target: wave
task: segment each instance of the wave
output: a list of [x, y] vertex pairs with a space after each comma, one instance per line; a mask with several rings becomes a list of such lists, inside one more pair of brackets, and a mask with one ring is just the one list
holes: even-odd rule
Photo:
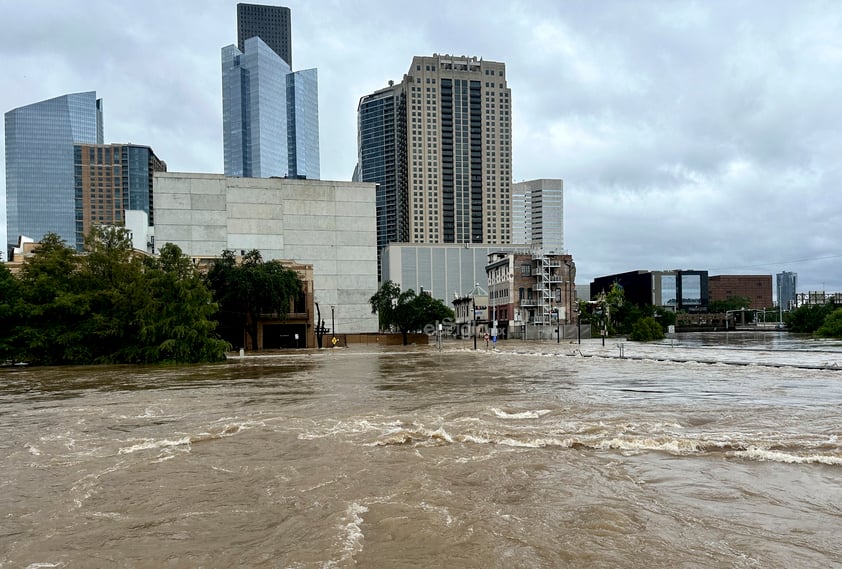
[[501, 410], [497, 408], [492, 408], [491, 410], [498, 418], [511, 419], [538, 419], [551, 412], [550, 410], [543, 409], [541, 410], [531, 411], [509, 412]]
[[429, 447], [461, 444], [466, 445], [490, 445], [513, 448], [531, 449], [571, 449], [585, 451], [615, 451], [627, 454], [655, 452], [678, 456], [722, 455], [728, 458], [794, 464], [818, 464], [842, 467], [842, 448], [835, 445], [827, 445], [824, 449], [810, 448], [806, 446], [782, 447], [778, 444], [770, 443], [766, 446], [727, 439], [694, 438], [671, 434], [655, 435], [611, 435], [604, 432], [597, 434], [592, 431], [574, 433], [549, 433], [545, 434], [496, 432], [486, 430], [452, 433], [441, 427], [430, 429], [413, 425], [383, 435], [376, 441], [365, 445], [376, 447], [402, 446]]
[[842, 456], [814, 454], [804, 456], [773, 450], [754, 447], [744, 450], [736, 451], [732, 454], [736, 457], [765, 462], [777, 462], [791, 464], [818, 464], [834, 466], [842, 466]]
[[166, 448], [167, 447], [176, 447], [184, 445], [189, 445], [191, 441], [190, 437], [184, 437], [177, 439], [146, 439], [139, 443], [127, 447], [123, 447], [118, 450], [118, 454], [123, 455], [145, 450]]
[[130, 454], [141, 451], [158, 449], [165, 450], [172, 450], [183, 447], [189, 452], [191, 445], [216, 440], [236, 435], [251, 428], [256, 425], [264, 425], [260, 422], [246, 421], [224, 424], [220, 427], [193, 435], [188, 435], [177, 438], [143, 439], [132, 445], [119, 448], [118, 455]]

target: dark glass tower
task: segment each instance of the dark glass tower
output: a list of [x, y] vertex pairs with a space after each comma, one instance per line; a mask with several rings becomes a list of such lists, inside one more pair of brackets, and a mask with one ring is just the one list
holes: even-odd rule
[[409, 241], [409, 231], [407, 203], [406, 100], [402, 84], [393, 85], [361, 98], [358, 108], [358, 170], [356, 176], [357, 181], [377, 183], [376, 202], [378, 268], [383, 249], [390, 243]]
[[238, 35], [238, 47], [241, 52], [245, 52], [245, 40], [256, 36], [261, 39], [292, 68], [292, 41], [290, 9], [286, 7], [239, 3], [237, 7]]

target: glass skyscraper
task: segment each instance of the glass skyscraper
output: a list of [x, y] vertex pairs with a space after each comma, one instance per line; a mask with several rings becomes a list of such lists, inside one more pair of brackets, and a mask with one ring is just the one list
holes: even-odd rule
[[284, 177], [288, 175], [287, 104], [286, 76], [290, 73], [289, 66], [257, 36], [246, 40], [244, 53], [232, 45], [222, 49], [223, 102], [223, 114], [225, 175], [239, 177]]
[[797, 273], [784, 271], [776, 275], [777, 281], [777, 292], [779, 307], [785, 310], [789, 310], [793, 309], [797, 306], [796, 302], [797, 290]]
[[358, 170], [356, 174], [358, 181], [376, 183], [376, 206], [378, 257], [389, 243], [409, 242], [409, 231], [407, 201], [408, 193], [407, 174], [405, 95], [401, 84], [393, 85], [361, 98], [358, 107]]
[[289, 73], [286, 77], [287, 97], [287, 127], [288, 167], [291, 177], [319, 179], [320, 175], [318, 102], [318, 76], [316, 68]]
[[280, 177], [320, 179], [318, 101], [318, 78], [316, 68], [294, 72], [290, 69], [291, 51], [288, 8], [238, 4], [238, 28], [240, 47], [232, 45], [222, 48], [224, 168], [226, 176], [245, 177]]
[[101, 144], [103, 139], [102, 100], [96, 98], [96, 93], [92, 91], [65, 95], [11, 110], [5, 114], [6, 189], [7, 207], [7, 239], [9, 247], [15, 245], [19, 236], [24, 235], [38, 241], [47, 233], [55, 232], [71, 246], [78, 246], [75, 220], [74, 143]]

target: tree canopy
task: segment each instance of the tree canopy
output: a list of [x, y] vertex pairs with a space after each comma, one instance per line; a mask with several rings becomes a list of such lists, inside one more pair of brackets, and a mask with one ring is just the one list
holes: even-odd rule
[[728, 311], [737, 310], [744, 308], [749, 308], [751, 305], [751, 301], [748, 297], [738, 296], [730, 296], [725, 300], [721, 300], [709, 302], [708, 307], [708, 313], [724, 313]]
[[381, 330], [386, 330], [394, 326], [402, 335], [403, 345], [408, 345], [408, 334], [413, 331], [420, 330], [426, 325], [454, 317], [453, 311], [440, 300], [423, 293], [418, 296], [412, 288], [402, 292], [397, 284], [391, 281], [385, 281], [380, 288], [369, 300], [373, 313], [377, 313]]
[[0, 331], [0, 353], [5, 361], [20, 361], [38, 365], [105, 363], [139, 363], [216, 361], [222, 359], [229, 346], [215, 336], [216, 323], [212, 318], [216, 308], [207, 289], [190, 262], [175, 245], [165, 246], [160, 257], [143, 260], [133, 252], [129, 231], [122, 228], [95, 227], [85, 239], [85, 255], [78, 255], [55, 234], [46, 235], [30, 258], [26, 259], [18, 279], [0, 272], [0, 288], [5, 296], [0, 301], [0, 319], [11, 314], [15, 321]]
[[790, 331], [798, 333], [814, 333], [822, 326], [826, 318], [839, 307], [831, 302], [827, 304], [811, 304], [803, 305], [785, 314], [784, 319]]
[[272, 315], [282, 318], [288, 313], [292, 302], [301, 294], [301, 282], [296, 272], [283, 266], [279, 260], [264, 261], [260, 252], [254, 249], [245, 254], [239, 264], [232, 251], [223, 251], [221, 258], [215, 260], [207, 276], [207, 282], [220, 309], [220, 320], [222, 333], [233, 345], [242, 345], [245, 330], [251, 339], [253, 348], [257, 350], [257, 334], [259, 321], [262, 315]]

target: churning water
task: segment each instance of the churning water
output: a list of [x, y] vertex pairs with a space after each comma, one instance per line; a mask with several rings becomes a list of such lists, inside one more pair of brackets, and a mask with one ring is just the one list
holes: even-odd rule
[[842, 346], [774, 334], [759, 337], [731, 334], [724, 336], [690, 336], [656, 345], [624, 344], [591, 340], [578, 344], [508, 342], [474, 352], [468, 342], [446, 343], [441, 352], [430, 346], [293, 352], [193, 367], [87, 367], [0, 370], [0, 568], [96, 567], [421, 568], [655, 567], [842, 567]]

